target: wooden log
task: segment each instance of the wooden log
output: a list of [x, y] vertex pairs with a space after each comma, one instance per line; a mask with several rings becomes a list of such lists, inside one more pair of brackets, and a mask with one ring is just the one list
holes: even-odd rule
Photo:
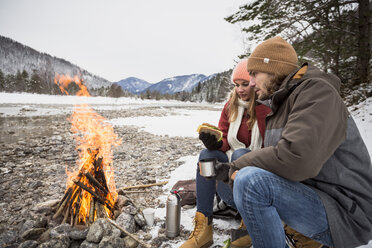
[[68, 206], [65, 212], [64, 218], [62, 222], [62, 224], [66, 223], [68, 217], [70, 213], [70, 210], [73, 204], [76, 197], [78, 197], [81, 191], [81, 189], [77, 187], [73, 187], [75, 188], [75, 192], [74, 190], [73, 193], [67, 204], [69, 204], [66, 206]]
[[89, 224], [92, 224], [94, 221], [95, 204], [95, 201], [93, 197], [91, 197], [90, 205], [89, 216]]
[[111, 211], [113, 208], [113, 207], [111, 203], [104, 199], [98, 194], [88, 187], [79, 181], [73, 180], [74, 183], [80, 187], [85, 190], [89, 193], [96, 198], [96, 200], [100, 202], [101, 204], [105, 204]]
[[97, 219], [102, 218], [101, 205], [97, 200], [95, 204], [96, 212]]
[[95, 186], [100, 190], [106, 195], [108, 194], [108, 192], [89, 172], [86, 172], [85, 175], [91, 184]]
[[66, 222], [69, 215], [72, 203], [72, 201], [69, 202], [71, 203], [69, 203], [64, 215], [64, 217], [61, 224], [67, 223]]
[[76, 226], [79, 222], [79, 218], [81, 205], [81, 201], [82, 195], [80, 187], [79, 190], [80, 190], [77, 201], [75, 203], [75, 211], [74, 220], [71, 224], [71, 226]]
[[141, 191], [124, 191], [124, 194], [133, 193], [149, 193], [149, 191], [143, 191], [145, 190]]
[[129, 232], [119, 225], [112, 220], [108, 218], [106, 218], [111, 224], [120, 230], [133, 239], [139, 243], [146, 248], [151, 248], [151, 245], [144, 242], [136, 237], [136, 236]]
[[96, 169], [101, 167], [102, 160], [103, 162], [103, 157], [98, 157], [100, 158], [96, 159], [93, 165], [94, 165], [95, 170], [98, 170]]
[[168, 183], [168, 181], [163, 181], [165, 182], [151, 183], [153, 184], [138, 185], [130, 186], [122, 187], [121, 190], [133, 189], [144, 188], [155, 186], [157, 186], [164, 185]]
[[60, 206], [61, 206], [68, 195], [72, 190], [72, 187], [70, 187], [65, 193], [62, 199], [59, 203], [57, 207], [58, 210]]
[[67, 196], [63, 202], [60, 206], [55, 214], [54, 213], [53, 219], [55, 219], [59, 216], [60, 216], [67, 203], [70, 199], [72, 195], [72, 191], [73, 193], [72, 189], [71, 192], [70, 190]]

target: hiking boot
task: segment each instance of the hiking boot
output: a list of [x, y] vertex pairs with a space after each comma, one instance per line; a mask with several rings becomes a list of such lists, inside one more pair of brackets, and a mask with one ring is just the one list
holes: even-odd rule
[[196, 214], [194, 218], [194, 229], [190, 236], [188, 240], [179, 247], [182, 248], [206, 248], [212, 245], [213, 243], [212, 219], [212, 218], [205, 217], [205, 215], [200, 212], [196, 212]]
[[285, 224], [284, 227], [285, 232], [286, 236], [289, 241], [290, 242], [288, 242], [291, 248], [319, 248], [323, 247], [323, 245], [314, 240], [311, 239], [296, 231], [289, 226]]
[[246, 229], [243, 219], [242, 218], [239, 228], [235, 230], [232, 230], [231, 235], [231, 239], [232, 241], [230, 247], [232, 248], [236, 248], [251, 247], [252, 243], [251, 237], [249, 235]]

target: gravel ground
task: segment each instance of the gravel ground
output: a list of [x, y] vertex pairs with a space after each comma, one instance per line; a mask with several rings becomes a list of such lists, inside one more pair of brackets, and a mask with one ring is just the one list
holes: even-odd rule
[[[69, 115], [61, 111], [61, 115], [0, 117], [1, 132], [0, 137], [0, 228], [1, 238], [7, 242], [20, 242], [19, 236], [25, 222], [32, 217], [32, 210], [35, 205], [51, 200], [61, 199], [64, 193], [66, 179], [65, 168], [74, 166], [78, 155], [75, 149], [75, 142], [70, 131], [71, 124], [67, 119]], [[201, 148], [198, 138], [160, 136], [141, 131], [132, 126], [114, 126], [115, 133], [122, 139], [122, 144], [114, 149], [114, 162], [116, 187], [119, 188], [132, 185], [153, 183], [158, 181], [165, 180], [169, 177], [170, 172], [180, 165], [179, 158], [190, 155], [197, 155]], [[140, 110], [136, 109], [128, 110], [103, 110], [98, 113], [108, 119], [123, 117], [146, 116], [161, 116], [167, 113], [167, 108], [144, 107]], [[133, 193], [128, 196], [139, 206], [158, 207], [160, 203], [157, 198], [160, 194], [164, 194], [162, 187], [157, 186], [145, 189], [146, 193]]]

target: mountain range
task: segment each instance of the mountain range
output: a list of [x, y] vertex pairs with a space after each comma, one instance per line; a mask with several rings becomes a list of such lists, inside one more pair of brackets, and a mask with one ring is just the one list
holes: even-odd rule
[[[0, 72], [3, 76], [0, 77], [0, 91], [5, 91], [12, 92], [17, 91], [34, 92], [39, 93], [33, 90], [34, 86], [24, 87], [20, 87], [16, 80], [16, 74], [26, 72], [24, 80], [31, 82], [31, 77], [36, 73], [44, 83], [41, 87], [45, 90], [40, 93], [53, 94], [57, 92], [52, 90], [55, 85], [53, 80], [56, 74], [78, 75], [82, 77], [88, 88], [95, 91], [94, 95], [107, 95], [108, 89], [112, 88], [113, 84], [118, 85], [126, 92], [130, 92], [134, 94], [140, 94], [148, 91], [171, 95], [180, 92], [184, 92], [198, 95], [197, 100], [203, 98], [207, 94], [202, 91], [211, 91], [208, 87], [204, 87], [196, 92], [192, 92], [196, 87], [200, 89], [201, 83], [213, 81], [214, 83], [213, 87], [216, 88], [216, 83], [219, 84], [218, 73], [207, 76], [200, 74], [182, 75], [164, 79], [159, 82], [152, 84], [142, 79], [134, 77], [129, 77], [114, 83], [91, 73], [61, 58], [54, 57], [48, 54], [40, 52], [32, 48], [6, 37], [0, 35]], [[115, 92], [115, 89], [110, 90]]]
[[195, 88], [198, 84], [203, 82], [215, 76], [215, 74], [209, 75], [211, 76], [206, 76], [202, 74], [193, 74], [189, 75], [176, 76], [169, 78], [164, 79], [159, 82], [154, 84], [150, 84], [150, 83], [142, 79], [130, 77], [115, 83], [123, 88], [122, 89], [130, 92], [134, 94], [138, 94], [143, 93], [147, 91], [152, 92], [158, 92], [162, 94], [172, 94], [183, 91], [187, 92], [191, 92], [193, 88]]

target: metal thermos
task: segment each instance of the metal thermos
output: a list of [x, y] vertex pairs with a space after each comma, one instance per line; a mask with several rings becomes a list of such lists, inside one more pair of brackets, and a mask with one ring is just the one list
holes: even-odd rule
[[181, 212], [180, 197], [177, 190], [175, 190], [170, 192], [170, 194], [167, 199], [166, 206], [166, 236], [172, 238], [178, 236], [180, 232], [180, 222]]

